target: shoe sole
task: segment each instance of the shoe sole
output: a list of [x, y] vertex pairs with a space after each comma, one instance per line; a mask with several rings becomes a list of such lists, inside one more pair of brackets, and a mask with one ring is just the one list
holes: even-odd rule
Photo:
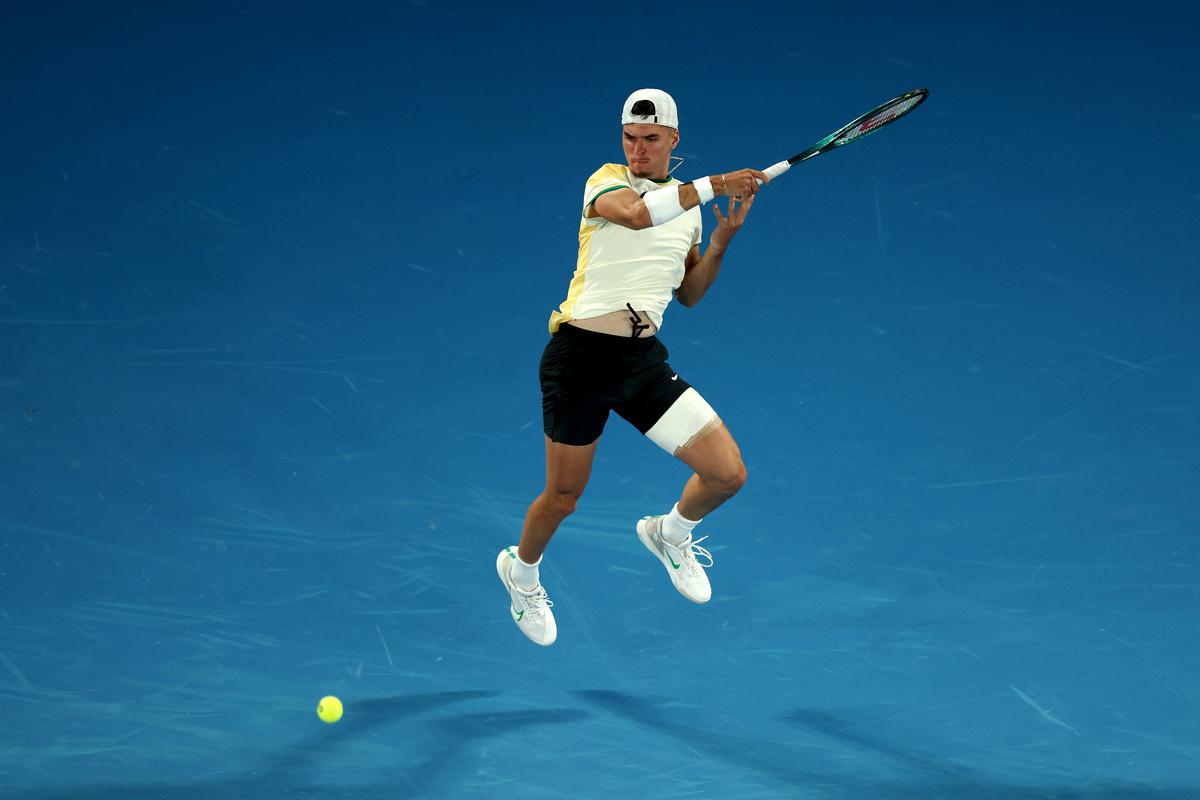
[[496, 564], [496, 568], [498, 576], [507, 590], [509, 589], [503, 568], [504, 563], [506, 559], [511, 560], [508, 547], [498, 553]]
[[[512, 593], [506, 578], [503, 569], [504, 561], [513, 559], [509, 554], [509, 547], [501, 551], [497, 557], [496, 566], [498, 576], [506, 591]], [[520, 626], [519, 621], [514, 613], [510, 593], [510, 616], [521, 632], [528, 639], [536, 644], [545, 647], [552, 645], [557, 640], [557, 629], [553, 638], [546, 642], [543, 642], [533, 638]]]
[[697, 599], [687, 595], [676, 582], [674, 576], [676, 570], [662, 552], [655, 547], [647, 530], [649, 517], [639, 520], [635, 527], [639, 539], [650, 552], [657, 557], [667, 571], [672, 584], [679, 594], [695, 604], [705, 604], [711, 599], [711, 587], [709, 598]]

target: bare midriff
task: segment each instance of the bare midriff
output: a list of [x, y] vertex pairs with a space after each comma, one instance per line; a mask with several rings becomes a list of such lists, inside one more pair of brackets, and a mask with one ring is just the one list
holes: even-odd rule
[[[629, 310], [621, 310], [598, 316], [582, 319], [571, 319], [568, 324], [581, 329], [618, 336], [628, 337], [633, 334], [633, 324]], [[644, 337], [652, 336], [656, 333], [657, 329], [647, 312], [639, 310], [637, 314], [642, 319], [638, 326], [645, 325], [639, 336]]]

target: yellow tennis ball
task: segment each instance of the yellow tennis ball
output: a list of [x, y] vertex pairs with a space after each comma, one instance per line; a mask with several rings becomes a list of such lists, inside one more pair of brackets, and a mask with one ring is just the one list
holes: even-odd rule
[[341, 701], [335, 696], [327, 696], [321, 699], [317, 707], [317, 714], [322, 721], [330, 724], [335, 723], [340, 720], [343, 714], [343, 706]]

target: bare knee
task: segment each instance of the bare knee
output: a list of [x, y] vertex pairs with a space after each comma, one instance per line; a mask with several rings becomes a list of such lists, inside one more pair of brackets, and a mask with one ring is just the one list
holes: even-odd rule
[[705, 478], [707, 482], [723, 494], [730, 497], [738, 493], [745, 484], [748, 476], [744, 462], [738, 458]]
[[576, 510], [581, 492], [559, 492], [547, 491], [543, 496], [543, 504], [548, 514], [559, 519], [564, 519]]

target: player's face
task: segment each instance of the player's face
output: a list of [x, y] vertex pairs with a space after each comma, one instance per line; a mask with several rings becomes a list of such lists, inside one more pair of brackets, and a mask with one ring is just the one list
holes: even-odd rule
[[678, 143], [679, 135], [677, 130], [664, 126], [652, 124], [625, 124], [623, 128], [622, 139], [626, 160], [634, 176], [661, 180], [667, 178], [671, 152]]

